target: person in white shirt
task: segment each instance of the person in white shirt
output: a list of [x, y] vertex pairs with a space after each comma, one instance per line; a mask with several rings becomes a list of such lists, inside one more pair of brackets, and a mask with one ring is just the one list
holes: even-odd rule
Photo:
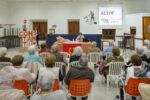
[[67, 100], [66, 95], [62, 90], [58, 90], [53, 92], [52, 91], [54, 84], [55, 77], [54, 73], [48, 70], [47, 70], [39, 76], [38, 82], [39, 88], [40, 88], [38, 92], [34, 93], [34, 94], [31, 98], [31, 100]]
[[51, 54], [47, 56], [45, 60], [45, 65], [46, 67], [40, 69], [39, 77], [43, 72], [46, 72], [44, 71], [49, 70], [54, 73], [56, 79], [59, 79], [59, 68], [56, 68], [55, 65], [56, 59], [55, 55]]
[[14, 68], [16, 72], [16, 80], [26, 80], [28, 84], [34, 83], [36, 76], [32, 73], [30, 73], [28, 69], [22, 67], [23, 62], [24, 58], [24, 57], [20, 55], [17, 55], [12, 58], [12, 63]]
[[84, 36], [81, 32], [80, 32], [76, 39], [77, 42], [83, 42]]
[[[131, 78], [145, 78], [146, 76], [144, 69], [143, 67], [142, 69], [142, 65], [140, 64], [142, 64], [142, 60], [140, 56], [136, 55], [132, 55], [134, 56], [131, 56], [131, 60], [132, 66], [127, 68], [126, 79], [125, 80], [125, 84], [127, 87], [128, 80]], [[120, 88], [120, 98], [121, 96], [120, 100], [123, 100], [124, 95], [123, 92], [122, 88]], [[136, 100], [136, 97], [132, 97], [132, 100]]]

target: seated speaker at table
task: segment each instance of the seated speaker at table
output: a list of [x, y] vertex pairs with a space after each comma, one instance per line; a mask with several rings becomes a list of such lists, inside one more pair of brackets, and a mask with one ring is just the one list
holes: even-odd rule
[[77, 42], [83, 42], [84, 36], [81, 32], [80, 32], [76, 39]]

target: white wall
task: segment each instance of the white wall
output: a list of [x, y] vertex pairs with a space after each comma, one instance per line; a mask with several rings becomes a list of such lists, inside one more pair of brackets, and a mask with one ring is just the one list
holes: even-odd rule
[[[29, 21], [31, 19], [47, 19], [48, 21], [48, 28], [50, 28], [53, 26], [51, 25], [56, 25], [56, 33], [60, 33], [67, 34], [68, 32], [68, 27], [67, 20], [70, 19], [79, 19], [80, 21], [80, 31], [84, 33], [98, 33], [98, 25], [90, 25], [86, 23], [85, 22], [84, 17], [88, 15], [90, 11], [91, 10], [95, 12], [96, 13], [98, 9], [97, 8], [96, 3], [87, 3], [69, 2], [43, 2], [45, 3], [37, 2], [16, 2], [10, 4], [11, 10], [10, 14], [14, 16], [11, 17], [11, 23], [15, 23], [22, 27], [23, 23], [23, 20], [26, 19]], [[31, 27], [31, 24], [30, 25]]]
[[[28, 21], [31, 19], [47, 19], [48, 21], [48, 28], [51, 28], [53, 24], [57, 26], [56, 31], [56, 33], [60, 33], [67, 34], [68, 32], [68, 27], [67, 20], [70, 19], [79, 19], [80, 21], [80, 31], [87, 34], [93, 34], [91, 33], [97, 34], [101, 34], [103, 28], [113, 28], [117, 29], [116, 32], [117, 35], [122, 35], [125, 31], [124, 32], [125, 15], [127, 14], [140, 12], [144, 12], [145, 10], [144, 5], [145, 7], [145, 2], [142, 1], [144, 0], [126, 0], [128, 1], [120, 2], [115, 2], [107, 4], [109, 3], [107, 2], [98, 2], [100, 3], [94, 2], [11, 2], [9, 3], [11, 19], [11, 23], [15, 23], [20, 27], [22, 28], [24, 18], [25, 19], [29, 20]], [[96, 19], [97, 19], [98, 22], [98, 7], [103, 6], [122, 6], [123, 8], [123, 26], [101, 26], [93, 24], [92, 25], [85, 23], [84, 17], [88, 15], [90, 11], [90, 10], [94, 11]], [[28, 26], [32, 26], [30, 22]], [[27, 28], [30, 29], [32, 28]]]
[[9, 7], [7, 2], [3, 1], [0, 0], [0, 24], [7, 24], [8, 23], [9, 13]]

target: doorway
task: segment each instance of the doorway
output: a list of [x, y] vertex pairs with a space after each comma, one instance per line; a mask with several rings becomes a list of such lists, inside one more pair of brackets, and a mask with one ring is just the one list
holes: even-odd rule
[[135, 50], [135, 39], [136, 31], [136, 27], [130, 27], [130, 34], [132, 39], [130, 40], [132, 40], [131, 43], [131, 49], [134, 50]]
[[47, 40], [47, 22], [33, 22], [33, 30], [35, 30], [35, 28], [38, 28], [40, 32], [39, 39], [40, 40]]
[[72, 21], [74, 20], [70, 21], [72, 20], [68, 21], [68, 34], [79, 34], [80, 30], [80, 25], [79, 22], [80, 24], [79, 20], [76, 20]]
[[150, 40], [150, 17], [143, 17], [143, 40], [148, 39], [146, 40]]

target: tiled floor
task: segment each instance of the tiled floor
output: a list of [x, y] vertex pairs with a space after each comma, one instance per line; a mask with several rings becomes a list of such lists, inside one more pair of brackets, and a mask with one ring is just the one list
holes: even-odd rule
[[[112, 84], [111, 84], [110, 88], [108, 88], [107, 90], [106, 85], [104, 82], [104, 78], [103, 80], [102, 76], [99, 75], [98, 72], [96, 74], [94, 83], [92, 84], [92, 88], [91, 92], [89, 96], [89, 99], [87, 100], [118, 100], [114, 97], [119, 93], [117, 88], [116, 85]], [[12, 57], [17, 54], [22, 54], [20, 53], [19, 52], [19, 48], [10, 48], [12, 49], [8, 49], [8, 56], [11, 57]], [[133, 51], [127, 51], [127, 52], [126, 54], [122, 53], [124, 51], [122, 50], [121, 49], [121, 53], [123, 56], [130, 57], [133, 53]], [[27, 53], [23, 54], [21, 55], [27, 55]], [[138, 99], [136, 100], [143, 100], [140, 98]], [[131, 100], [131, 98], [126, 99], [129, 100]], [[127, 57], [126, 59], [128, 59]]]

